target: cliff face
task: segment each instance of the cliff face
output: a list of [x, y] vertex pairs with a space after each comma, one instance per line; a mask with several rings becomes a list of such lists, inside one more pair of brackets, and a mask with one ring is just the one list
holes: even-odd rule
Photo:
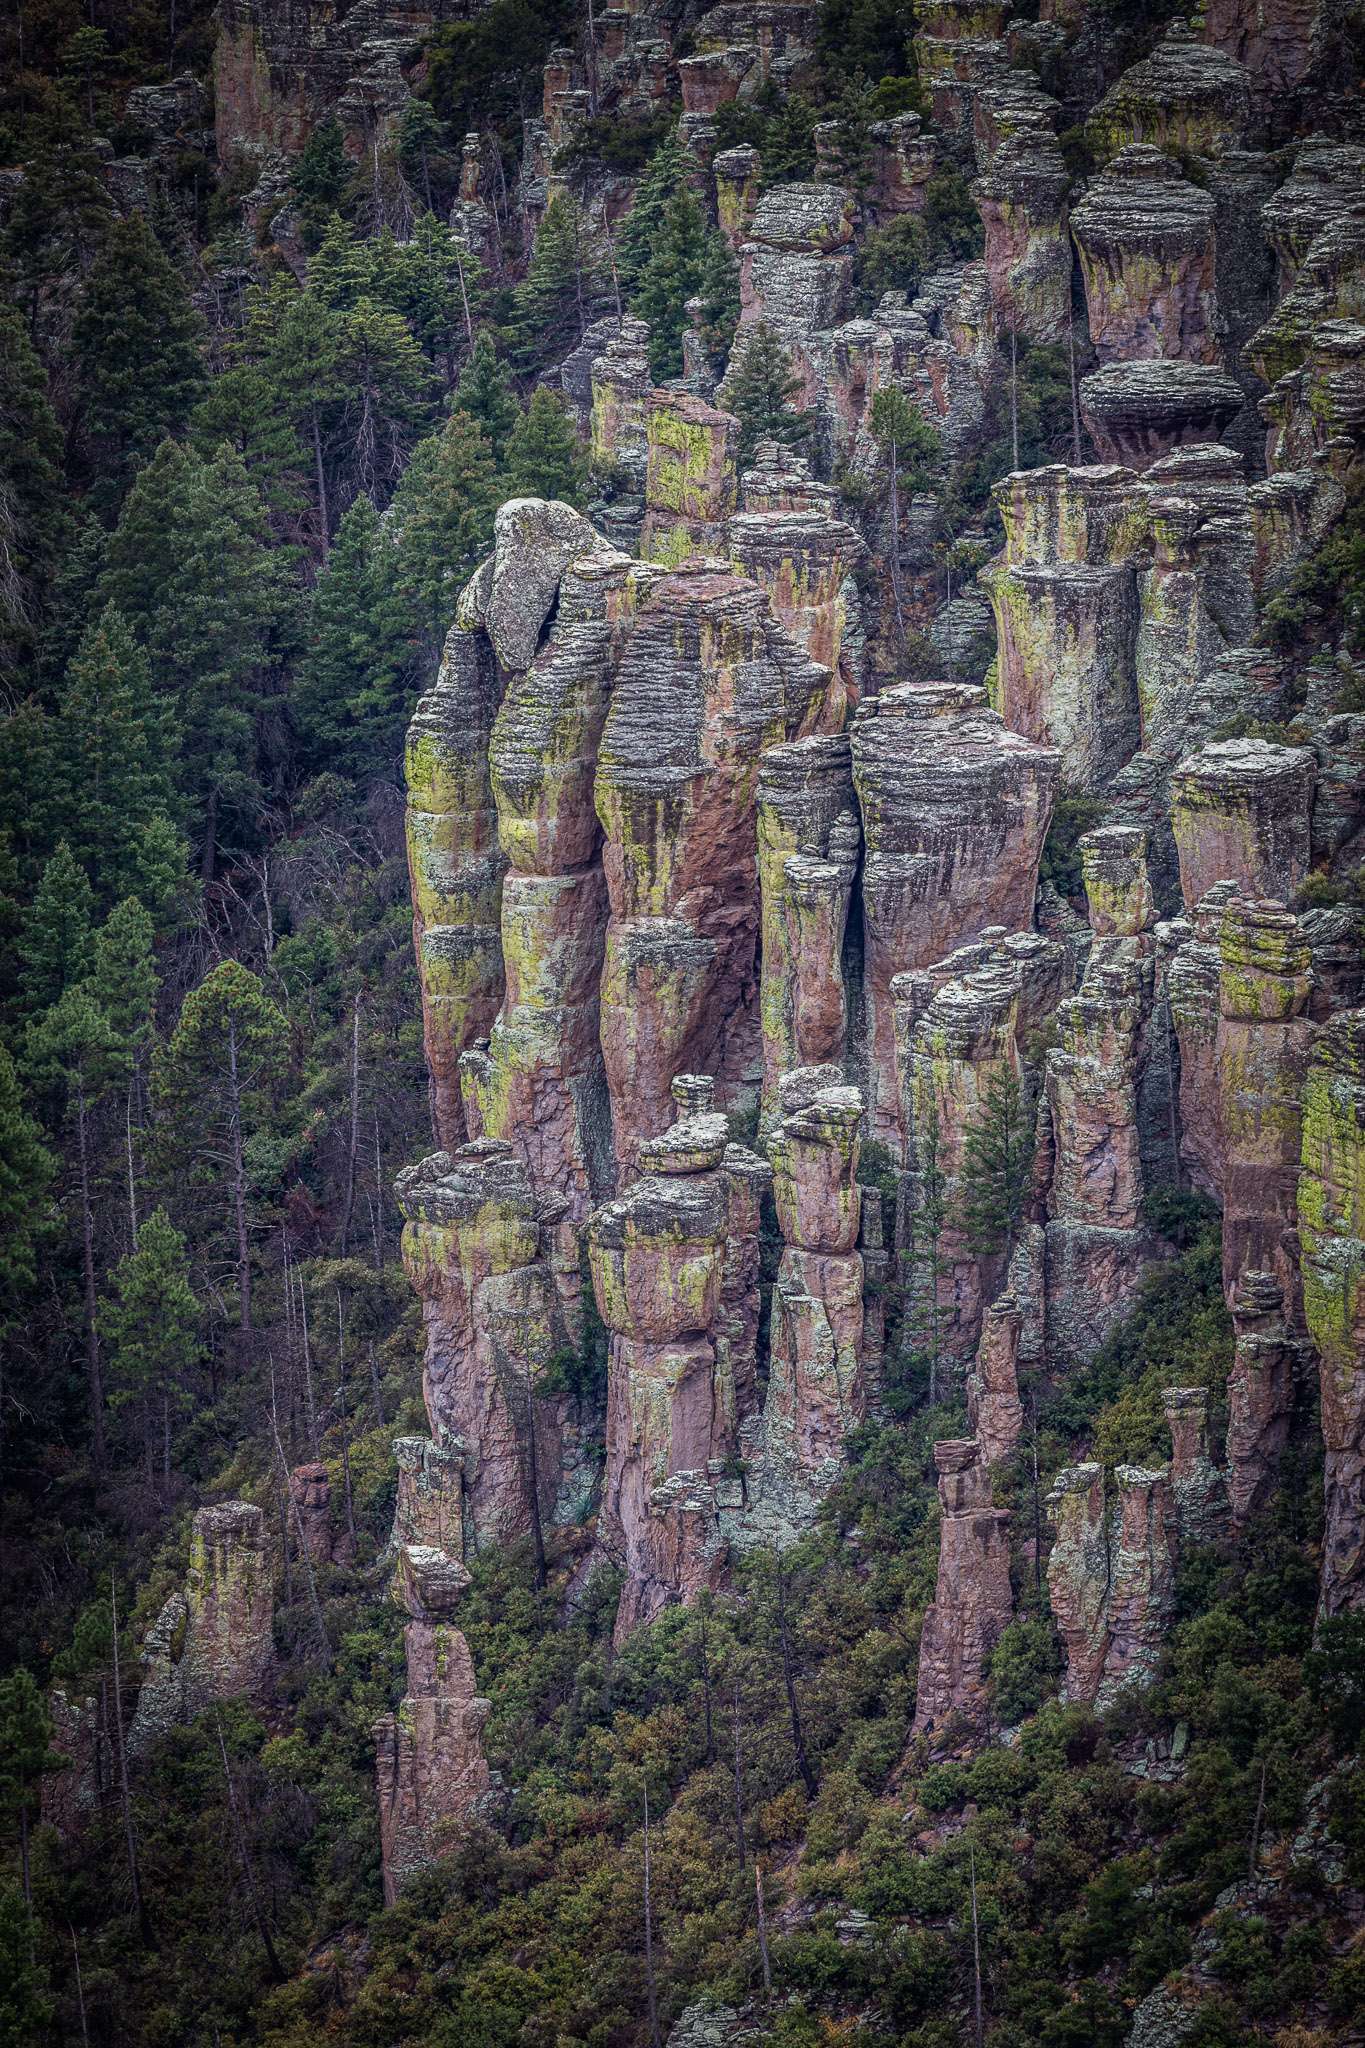
[[359, 0], [352, 8], [321, 0], [227, 0], [219, 14], [220, 29], [215, 58], [215, 115], [219, 153], [225, 162], [240, 151], [296, 153], [315, 124], [336, 115], [341, 121], [350, 154], [363, 157], [378, 143], [384, 147], [410, 95], [409, 79], [423, 56], [423, 46], [438, 15], [420, 0]]
[[[1152, 1222], [1163, 1191], [1192, 1184], [1219, 1204], [1234, 1361], [1223, 1389], [1162, 1387], [1169, 1461], [1071, 1464], [1051, 1481], [1048, 1574], [1069, 1699], [1107, 1705], [1151, 1680], [1175, 1612], [1179, 1552], [1223, 1538], [1266, 1507], [1320, 1370], [1328, 1500], [1322, 1611], [1360, 1600], [1365, 1412], [1357, 1399], [1361, 981], [1356, 912], [1302, 909], [1304, 887], [1348, 888], [1365, 834], [1362, 720], [1257, 633], [1264, 610], [1340, 516], [1363, 449], [1359, 152], [1318, 139], [1271, 152], [1275, 94], [1316, 103], [1302, 11], [1210, 9], [1199, 37], [1175, 21], [1142, 62], [1058, 101], [1003, 52], [1005, 8], [924, 7], [914, 48], [933, 113], [877, 124], [865, 190], [838, 182], [836, 134], [818, 131], [819, 177], [761, 191], [755, 150], [714, 151], [716, 109], [789, 77], [811, 46], [810, 10], [715, 9], [679, 71], [694, 182], [740, 261], [742, 317], [720, 387], [694, 345], [685, 378], [654, 389], [641, 321], [600, 321], [559, 377], [610, 486], [589, 517], [533, 499], [501, 508], [493, 553], [462, 592], [439, 678], [414, 717], [408, 762], [414, 927], [440, 1151], [401, 1177], [405, 1260], [426, 1308], [429, 1438], [403, 1441], [397, 1537], [446, 1546], [588, 1518], [601, 1553], [625, 1567], [616, 1636], [724, 1581], [737, 1555], [800, 1536], [841, 1471], [847, 1434], [877, 1409], [885, 1342], [906, 1362], [930, 1344], [935, 1397], [966, 1395], [972, 1438], [939, 1442], [940, 1568], [921, 1644], [916, 1727], [935, 1734], [983, 1715], [991, 1651], [1013, 1616], [1010, 1513], [992, 1506], [992, 1469], [1013, 1458], [1033, 1398], [1086, 1362], [1134, 1304], [1144, 1272], [1173, 1253]], [[1089, 364], [1074, 401], [1098, 459], [1014, 471], [994, 483], [1005, 545], [960, 605], [993, 617], [997, 652], [983, 685], [960, 678], [952, 607], [932, 613], [937, 506], [922, 495], [892, 517], [872, 399], [896, 390], [933, 425], [952, 474], [1007, 405], [1009, 342], [1069, 342], [1083, 313]], [[859, 234], [925, 208], [930, 175], [950, 163], [972, 172], [986, 250], [852, 317]], [[813, 434], [806, 457], [767, 440], [740, 475], [734, 379], [760, 322], [783, 341]], [[572, 54], [554, 56], [522, 193], [544, 197], [589, 98]], [[636, 111], [661, 96], [648, 16], [615, 24], [596, 103]], [[1006, 1114], [1024, 1163], [998, 1231], [971, 1220], [992, 1120]], [[550, 1361], [589, 1343], [584, 1284], [606, 1337], [606, 1402], [548, 1392]], [[943, 679], [905, 680], [902, 576], [945, 652]], [[1069, 901], [1039, 879], [1053, 816], [1086, 811]], [[393, 1811], [421, 1806], [399, 1726], [384, 1752]], [[1073, 181], [1056, 137], [1079, 116], [1097, 169]], [[896, 1207], [894, 1242], [858, 1172], [864, 1145]], [[1008, 31], [1047, 42], [1078, 10]]]

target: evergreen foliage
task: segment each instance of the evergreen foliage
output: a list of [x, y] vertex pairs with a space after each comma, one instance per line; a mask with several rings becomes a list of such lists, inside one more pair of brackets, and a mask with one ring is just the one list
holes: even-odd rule
[[495, 462], [500, 463], [504, 457], [507, 441], [522, 413], [512, 390], [507, 373], [498, 358], [489, 330], [485, 326], [477, 333], [470, 357], [461, 374], [458, 389], [458, 408], [479, 425], [487, 439]]
[[295, 692], [295, 703], [309, 766], [356, 778], [377, 772], [393, 773], [401, 755], [404, 720], [409, 706], [403, 689], [411, 654], [411, 633], [395, 591], [395, 547], [369, 498], [361, 494], [344, 516], [313, 595], [308, 650]]
[[587, 471], [587, 458], [580, 447], [560, 398], [542, 387], [533, 393], [529, 406], [508, 440], [506, 492], [510, 496], [532, 496], [561, 500], [582, 509]]
[[185, 288], [144, 219], [135, 214], [111, 225], [84, 289], [73, 331], [86, 393], [85, 430], [100, 468], [92, 500], [108, 514], [116, 511], [139, 469], [151, 460], [160, 441], [181, 431], [204, 392], [207, 378], [201, 347], [201, 327]]
[[43, 870], [19, 947], [24, 967], [24, 995], [26, 1007], [33, 1012], [43, 1011], [83, 980], [93, 962], [93, 921], [96, 901], [89, 880], [64, 840]]
[[811, 422], [794, 404], [804, 394], [801, 382], [793, 373], [791, 360], [773, 326], [761, 320], [745, 330], [743, 341], [720, 394], [726, 409], [739, 418], [741, 429], [737, 456], [741, 471], [751, 460], [758, 441], [767, 438], [789, 446], [798, 445], [808, 436]]
[[515, 351], [518, 364], [529, 371], [561, 357], [581, 340], [589, 323], [599, 315], [606, 293], [602, 266], [581, 212], [570, 198], [557, 194], [550, 201], [536, 236], [535, 247], [526, 281], [516, 289], [514, 301]]
[[43, 607], [66, 538], [69, 516], [61, 491], [62, 439], [48, 396], [45, 374], [16, 308], [0, 299], [0, 476], [6, 481], [0, 502], [0, 652], [9, 666], [32, 657]]
[[1036, 1148], [1036, 1105], [1025, 1098], [1016, 1069], [1007, 1063], [990, 1068], [975, 1120], [969, 1125], [964, 1138], [960, 1204], [963, 1230], [971, 1247], [981, 1254], [1000, 1252], [1008, 1259], [1025, 1206]]

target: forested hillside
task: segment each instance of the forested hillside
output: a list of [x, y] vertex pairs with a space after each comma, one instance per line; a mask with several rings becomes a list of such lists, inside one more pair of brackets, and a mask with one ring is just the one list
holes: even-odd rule
[[639, 5], [31, 1], [0, 47], [0, 2048], [418, 2048], [1329, 2047], [1365, 2039], [1365, 476], [1365, 29], [1349, 0], [1216, 0], [1189, 22], [1157, 0], [648, 0]]

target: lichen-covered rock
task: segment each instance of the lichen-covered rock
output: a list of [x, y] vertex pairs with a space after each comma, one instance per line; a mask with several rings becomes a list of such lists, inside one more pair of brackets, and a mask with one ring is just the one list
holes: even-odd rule
[[398, 1488], [392, 1539], [394, 1544], [436, 1548], [462, 1560], [466, 1553], [463, 1492], [465, 1444], [460, 1439], [438, 1443], [428, 1437], [395, 1438], [393, 1446], [398, 1473]]
[[129, 1755], [142, 1756], [169, 1727], [190, 1720], [219, 1701], [242, 1696], [258, 1704], [268, 1695], [274, 1674], [273, 1579], [260, 1508], [237, 1500], [197, 1510], [192, 1523], [189, 1568], [184, 1589], [171, 1594], [143, 1642], [143, 1680], [128, 1737]]
[[490, 644], [474, 611], [491, 581], [491, 563], [475, 577], [449, 635], [435, 687], [419, 700], [406, 738], [407, 838], [415, 948], [422, 999], [424, 1042], [437, 1138], [447, 1147], [461, 1145], [467, 1136], [459, 1075], [459, 1057], [474, 1039], [488, 1034], [503, 992], [504, 972], [501, 945], [501, 887], [506, 863], [497, 843], [497, 815], [489, 776], [488, 751], [498, 700], [498, 678]]
[[606, 836], [604, 863], [610, 906], [602, 984], [601, 1041], [612, 1105], [613, 1140], [619, 1169], [632, 1172], [638, 1143], [668, 1127], [672, 1077], [680, 1071], [714, 1072], [724, 1101], [758, 1061], [756, 944], [760, 911], [756, 808], [758, 763], [765, 748], [818, 727], [830, 685], [829, 671], [812, 662], [773, 618], [764, 592], [717, 561], [690, 561], [656, 583], [641, 609], [620, 665], [599, 755], [595, 802]]
[[971, 687], [936, 683], [895, 687], [860, 708], [852, 735], [853, 774], [863, 814], [867, 850], [863, 880], [866, 992], [869, 1016], [873, 1132], [898, 1155], [902, 1145], [895, 1078], [895, 1023], [890, 984], [895, 976], [943, 958], [990, 926], [1016, 931], [1030, 926], [1039, 863], [1060, 773], [1060, 755], [1009, 730]]
[[[1266, 203], [1261, 220], [1264, 233], [1278, 260], [1281, 299], [1293, 289], [1316, 237], [1354, 212], [1365, 167], [1365, 149], [1359, 144], [1344, 144], [1319, 135], [1306, 138], [1295, 149], [1292, 171]], [[1307, 56], [1306, 43], [1299, 54]]]
[[978, 1443], [981, 1462], [989, 1466], [1010, 1455], [1023, 1429], [1023, 1413], [1018, 1392], [1017, 1367], [1023, 1315], [1015, 1294], [1006, 1291], [985, 1311], [981, 1339], [975, 1366], [967, 1381], [969, 1426]]
[[1311, 847], [1311, 807], [1316, 768], [1312, 751], [1257, 739], [1233, 739], [1209, 743], [1179, 763], [1172, 778], [1175, 838], [1179, 851], [1182, 893], [1189, 912], [1215, 883], [1231, 879], [1250, 897], [1290, 898], [1308, 869]]
[[939, 1728], [950, 1714], [980, 1715], [985, 1704], [985, 1665], [989, 1653], [1013, 1617], [1013, 1596], [1009, 1574], [1009, 1512], [992, 1506], [990, 1475], [975, 1439], [940, 1441], [934, 1447], [941, 1510], [939, 1563], [934, 1601], [926, 1612], [921, 1638], [914, 1731], [920, 1733]]
[[648, 557], [676, 564], [691, 556], [720, 556], [724, 551], [726, 523], [736, 507], [739, 421], [690, 393], [651, 389], [647, 399], [647, 438], [646, 514], [642, 546]]
[[320, 1463], [308, 1463], [295, 1468], [289, 1475], [289, 1488], [293, 1505], [294, 1527], [311, 1561], [315, 1563], [330, 1563], [332, 1554], [331, 1489], [327, 1467]]
[[390, 1906], [425, 1869], [458, 1847], [460, 1825], [474, 1816], [490, 1789], [490, 1771], [482, 1753], [481, 1731], [491, 1709], [489, 1701], [478, 1696], [472, 1659], [464, 1636], [448, 1618], [470, 1576], [441, 1550], [403, 1546], [394, 1597], [411, 1615], [404, 1628], [408, 1689], [395, 1714], [383, 1715], [374, 1725], [384, 1896]]
[[1147, 866], [1147, 837], [1138, 827], [1114, 824], [1082, 835], [1078, 840], [1089, 922], [1097, 936], [1139, 937], [1156, 923], [1156, 905]]
[[506, 500], [494, 517], [495, 545], [492, 574], [482, 621], [502, 668], [513, 671], [528, 669], [535, 655], [544, 623], [554, 603], [564, 571], [577, 558], [591, 554], [602, 545], [590, 523], [566, 504], [535, 498]]
[[102, 1720], [99, 1703], [89, 1695], [80, 1704], [60, 1688], [52, 1691], [47, 1702], [53, 1726], [48, 1750], [71, 1760], [63, 1770], [44, 1772], [41, 1782], [41, 1821], [54, 1829], [67, 1847], [77, 1842], [98, 1814], [113, 1785], [111, 1745]]
[[1142, 472], [1179, 445], [1218, 440], [1246, 402], [1242, 387], [1216, 365], [1168, 359], [1114, 362], [1080, 380], [1079, 397], [1082, 419], [1102, 458]]
[[1299, 1350], [1285, 1328], [1283, 1284], [1273, 1273], [1244, 1270], [1240, 1275], [1230, 1303], [1236, 1339], [1234, 1363], [1228, 1379], [1227, 1490], [1233, 1519], [1239, 1524], [1269, 1504], [1288, 1440], [1295, 1400], [1295, 1367]]
[[997, 319], [1000, 327], [1034, 343], [1055, 343], [1066, 335], [1070, 316], [1072, 255], [1067, 225], [1067, 198], [1071, 181], [1055, 139], [1045, 131], [1023, 127], [1003, 141], [972, 190], [986, 230], [984, 259], [991, 283]]
[[1172, 21], [1152, 55], [1128, 69], [1094, 109], [1086, 124], [1087, 135], [1098, 154], [1108, 155], [1131, 143], [1151, 144], [1172, 155], [1217, 156], [1240, 136], [1248, 119], [1251, 85], [1247, 67], [1221, 46], [1221, 38], [1196, 39], [1183, 17]]
[[545, 1241], [546, 1229], [527, 1169], [505, 1142], [483, 1138], [451, 1155], [438, 1153], [399, 1174], [395, 1189], [405, 1220], [401, 1250], [409, 1279], [423, 1300], [426, 1341], [423, 1393], [435, 1443], [461, 1446], [464, 1510], [477, 1540], [504, 1540], [567, 1512], [581, 1491], [567, 1429], [568, 1396], [541, 1397], [533, 1391], [535, 1377], [574, 1339]]
[[1106, 1621], [1109, 1637], [1104, 1672], [1095, 1700], [1101, 1708], [1115, 1702], [1128, 1688], [1149, 1686], [1155, 1675], [1165, 1637], [1175, 1614], [1176, 1511], [1169, 1466], [1154, 1468], [1120, 1465], [1114, 1471], [1119, 1499], [1111, 1539], [1111, 1573]]
[[1135, 656], [1139, 601], [1131, 557], [1140, 517], [1128, 471], [1115, 468], [1071, 469], [1057, 466], [1011, 474], [994, 487], [1006, 528], [1006, 552], [979, 578], [991, 598], [998, 633], [999, 706], [1011, 728], [1059, 749], [1065, 781], [1080, 789], [1102, 788], [1131, 756], [1140, 741]]
[[1310, 470], [1315, 461], [1341, 450], [1348, 463], [1365, 430], [1365, 324], [1353, 319], [1331, 319], [1316, 323], [1301, 366], [1282, 375], [1259, 409], [1268, 426], [1266, 465], [1273, 472]]
[[1226, 1532], [1229, 1518], [1228, 1488], [1223, 1474], [1211, 1459], [1208, 1440], [1208, 1394], [1204, 1388], [1166, 1388], [1163, 1393], [1163, 1408], [1172, 1439], [1171, 1485], [1174, 1498], [1178, 1540], [1181, 1545], [1196, 1545], [1214, 1541]]
[[649, 327], [644, 322], [628, 318], [612, 324], [614, 330], [602, 353], [594, 358], [591, 365], [591, 452], [595, 467], [619, 467], [639, 496], [645, 495], [648, 464], [648, 398], [653, 387], [648, 360]]
[[762, 1190], [772, 1179], [767, 1163], [726, 1142], [724, 1118], [713, 1115], [706, 1077], [680, 1076], [675, 1094], [678, 1120], [655, 1141], [643, 1175], [590, 1218], [589, 1253], [597, 1309], [611, 1336], [603, 1517], [625, 1556], [626, 1574], [616, 1625], [618, 1639], [670, 1603], [689, 1598], [713, 1580], [725, 1553], [707, 1475], [736, 1454], [740, 1424], [754, 1403], [753, 1347], [758, 1325], [757, 1237]]
[[1093, 1702], [1100, 1684], [1109, 1645], [1108, 1606], [1111, 1566], [1104, 1468], [1096, 1462], [1062, 1469], [1054, 1480], [1045, 1504], [1055, 1532], [1048, 1564], [1050, 1603], [1067, 1654], [1062, 1696], [1070, 1702]]
[[[729, 519], [728, 551], [737, 568], [767, 592], [776, 617], [806, 653], [840, 677], [850, 577], [866, 551], [855, 529], [821, 511], [785, 509], [766, 511], [746, 510]], [[831, 693], [827, 713], [831, 730], [842, 724], [847, 695], [846, 686]]]
[[1299, 1198], [1304, 1315], [1320, 1360], [1323, 1438], [1326, 1446], [1326, 1522], [1323, 1546], [1321, 1612], [1331, 1616], [1365, 1602], [1365, 1009], [1336, 1015], [1323, 1026], [1309, 1058], [1302, 1099], [1303, 1169]]
[[313, 126], [335, 113], [341, 120], [351, 155], [360, 155], [377, 132], [381, 148], [390, 146], [397, 116], [410, 97], [408, 82], [434, 21], [433, 9], [419, 0], [366, 0], [338, 15], [333, 8], [313, 4], [269, 5], [263, 0], [229, 0], [220, 20], [214, 56], [214, 93], [218, 146], [222, 159], [272, 150], [292, 154], [301, 148]]
[[1244, 1272], [1275, 1273], [1291, 1306], [1298, 1302], [1297, 1204], [1301, 1155], [1301, 1098], [1307, 1061], [1317, 1027], [1307, 1018], [1311, 957], [1296, 918], [1279, 903], [1234, 898], [1227, 904], [1218, 927], [1220, 1020], [1214, 1054], [1221, 1092], [1219, 1189], [1223, 1210], [1223, 1268], [1225, 1289], [1230, 1302]]
[[847, 737], [830, 733], [771, 747], [761, 755], [757, 796], [757, 837], [761, 911], [761, 1014], [765, 1104], [773, 1100], [779, 1076], [793, 1069], [843, 1061], [847, 1024], [847, 997], [842, 968], [843, 945], [861, 838]]
[[1283, 376], [1300, 368], [1309, 353], [1315, 331], [1325, 321], [1339, 319], [1355, 322], [1365, 320], [1365, 221], [1353, 200], [1314, 234], [1291, 286], [1262, 327], [1252, 337], [1244, 353], [1247, 361], [1273, 388]]
[[719, 227], [730, 247], [736, 253], [746, 241], [758, 201], [760, 160], [758, 150], [746, 144], [718, 153], [712, 160], [711, 168], [715, 183]]
[[1101, 364], [1135, 358], [1180, 357], [1210, 364], [1218, 360], [1214, 230], [1215, 204], [1210, 194], [1182, 179], [1174, 162], [1150, 144], [1131, 142], [1124, 146], [1071, 212], [1071, 226], [1084, 277], [1092, 343]]

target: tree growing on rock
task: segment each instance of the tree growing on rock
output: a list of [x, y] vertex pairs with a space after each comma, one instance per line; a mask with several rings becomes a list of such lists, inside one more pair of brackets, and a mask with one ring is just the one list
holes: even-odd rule
[[960, 1196], [962, 1226], [971, 1249], [981, 1256], [1003, 1251], [1008, 1261], [1025, 1208], [1036, 1149], [1036, 1106], [1025, 1097], [1018, 1075], [1010, 1065], [1002, 1065], [989, 1072], [976, 1121], [965, 1131]]
[[581, 509], [588, 463], [568, 420], [563, 403], [554, 393], [543, 388], [534, 392], [526, 412], [508, 440], [506, 495], [560, 499]]
[[797, 446], [808, 437], [812, 421], [807, 413], [796, 408], [795, 401], [803, 396], [804, 388], [776, 329], [764, 320], [744, 330], [738, 361], [730, 370], [717, 400], [741, 422], [738, 457], [740, 469], [750, 462], [759, 440], [773, 439], [784, 445]]

